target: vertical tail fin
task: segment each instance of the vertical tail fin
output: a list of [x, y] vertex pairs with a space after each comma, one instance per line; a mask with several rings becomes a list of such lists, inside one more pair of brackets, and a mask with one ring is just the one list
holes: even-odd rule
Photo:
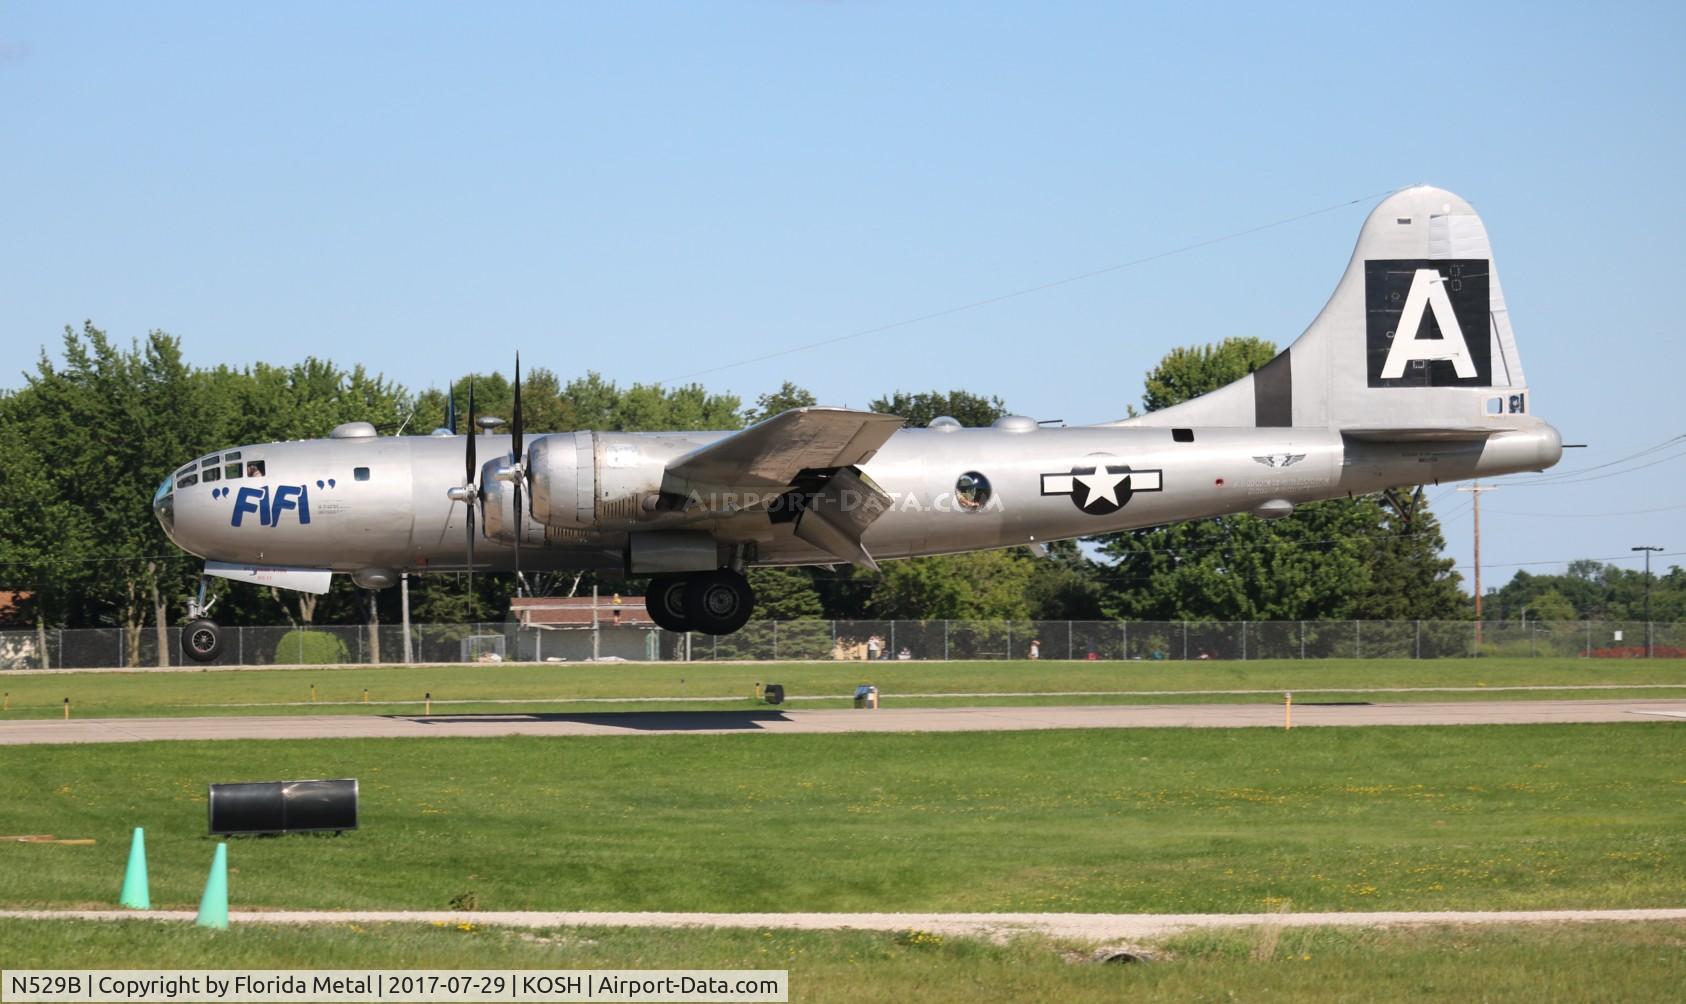
[[1301, 337], [1258, 371], [1218, 390], [1167, 409], [1115, 424], [1119, 425], [1336, 428], [1354, 435], [1474, 437], [1531, 424], [1526, 384], [1485, 227], [1473, 208], [1458, 195], [1421, 185], [1389, 195], [1366, 219], [1348, 267], [1328, 302]]

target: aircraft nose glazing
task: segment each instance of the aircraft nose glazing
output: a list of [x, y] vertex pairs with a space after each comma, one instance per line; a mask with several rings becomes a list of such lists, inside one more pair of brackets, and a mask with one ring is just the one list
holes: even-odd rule
[[174, 495], [172, 489], [172, 478], [168, 475], [155, 493], [152, 505], [154, 513], [166, 535], [174, 542], [176, 540], [174, 522]]

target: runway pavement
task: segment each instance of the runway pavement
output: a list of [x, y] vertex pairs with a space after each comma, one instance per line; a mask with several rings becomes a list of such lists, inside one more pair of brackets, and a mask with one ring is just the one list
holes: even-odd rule
[[[1109, 706], [1041, 706], [848, 710], [582, 713], [526, 713], [430, 716], [265, 716], [0, 721], [0, 745], [128, 742], [174, 740], [474, 737], [515, 735], [570, 736], [996, 731], [1081, 728], [1236, 727], [1284, 727], [1285, 715], [1282, 705], [1254, 703]], [[1292, 727], [1686, 721], [1686, 700], [1591, 700], [1296, 704], [1292, 710]]]
[[[331, 911], [232, 911], [232, 923], [303, 924], [360, 923], [465, 924], [530, 928], [589, 926], [665, 928], [726, 928], [824, 930], [924, 931], [955, 936], [987, 937], [1000, 941], [1025, 932], [1086, 941], [1108, 941], [1153, 938], [1191, 929], [1266, 926], [1287, 927], [1331, 926], [1374, 927], [1434, 924], [1471, 925], [1659, 921], [1686, 922], [1686, 909], [1614, 909], [1606, 910], [1471, 911], [1336, 913], [1170, 914], [982, 913], [688, 913], [588, 912]], [[56, 910], [0, 910], [0, 919], [154, 920], [187, 923], [196, 917], [192, 911]]]

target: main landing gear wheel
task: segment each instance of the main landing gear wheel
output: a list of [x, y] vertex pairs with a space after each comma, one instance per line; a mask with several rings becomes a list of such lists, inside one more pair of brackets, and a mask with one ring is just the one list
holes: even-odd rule
[[198, 663], [210, 663], [217, 659], [222, 651], [222, 642], [218, 625], [207, 619], [200, 619], [189, 622], [182, 630], [181, 637], [183, 654], [188, 658]]
[[685, 608], [693, 630], [713, 635], [725, 635], [738, 631], [747, 621], [754, 609], [754, 595], [744, 574], [727, 569], [712, 572], [699, 574], [689, 577], [685, 593]]
[[685, 602], [687, 583], [685, 578], [677, 576], [663, 576], [652, 579], [648, 587], [645, 598], [646, 608], [652, 620], [660, 627], [671, 632], [682, 633], [694, 630], [687, 612]]

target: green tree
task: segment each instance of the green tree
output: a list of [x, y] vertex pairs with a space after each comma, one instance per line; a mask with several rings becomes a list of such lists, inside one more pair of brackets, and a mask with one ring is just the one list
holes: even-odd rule
[[777, 391], [760, 395], [755, 406], [745, 413], [745, 424], [751, 424], [769, 418], [788, 410], [817, 405], [817, 400], [811, 392], [789, 381], [785, 381]]
[[969, 554], [908, 559], [885, 563], [867, 605], [874, 617], [897, 619], [1027, 619], [1032, 612], [1028, 588], [1035, 574], [1034, 559], [1021, 549], [973, 552]]
[[[1448, 618], [1461, 615], [1462, 595], [1452, 561], [1439, 557], [1444, 543], [1438, 524], [1418, 496], [1408, 521], [1375, 497], [1304, 504], [1286, 518], [1270, 522], [1248, 515], [1232, 515], [1093, 538], [1111, 564], [1100, 572], [1108, 587], [1102, 607], [1113, 616], [1152, 619]], [[1214, 346], [1173, 349], [1146, 377], [1143, 402], [1151, 412], [1213, 390], [1251, 372], [1275, 355], [1274, 344], [1255, 338], [1230, 338]]]
[[998, 397], [985, 397], [962, 390], [953, 390], [946, 393], [934, 391], [915, 393], [898, 391], [869, 403], [870, 410], [905, 417], [910, 428], [926, 427], [937, 417], [952, 417], [968, 428], [986, 426], [1008, 413], [1005, 403]]
[[788, 620], [820, 618], [825, 614], [820, 597], [806, 569], [793, 567], [751, 568], [749, 578], [756, 597], [755, 618], [763, 620]]
[[1534, 597], [1533, 603], [1523, 609], [1532, 620], [1549, 621], [1567, 621], [1576, 619], [1576, 612], [1572, 604], [1560, 593], [1553, 589], [1548, 589]]
[[1276, 355], [1273, 342], [1251, 337], [1231, 337], [1215, 345], [1174, 348], [1146, 378], [1143, 401], [1146, 412], [1156, 411], [1209, 392], [1252, 373]]

